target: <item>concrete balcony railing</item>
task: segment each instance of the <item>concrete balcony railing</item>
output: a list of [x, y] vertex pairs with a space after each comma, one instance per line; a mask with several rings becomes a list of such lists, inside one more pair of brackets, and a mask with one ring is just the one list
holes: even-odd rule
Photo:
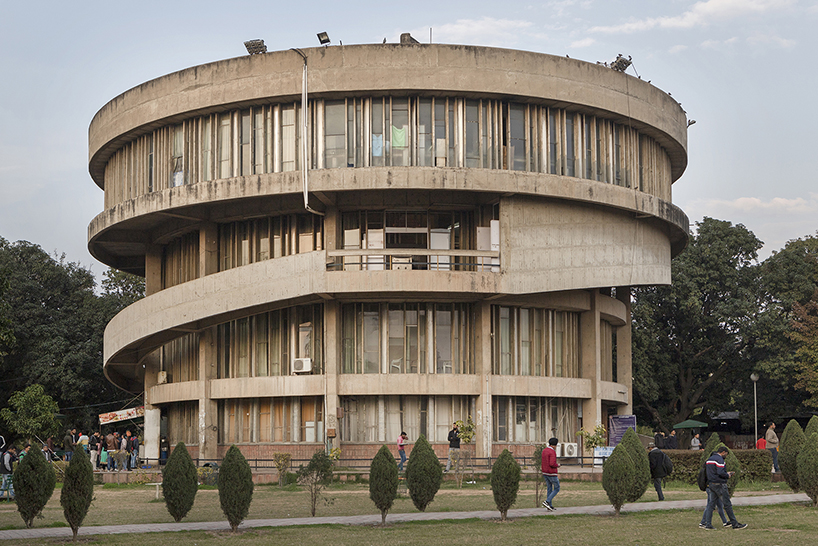
[[458, 250], [402, 249], [351, 249], [327, 251], [327, 271], [367, 271], [400, 270], [457, 271], [480, 272], [500, 272], [500, 252], [485, 250]]

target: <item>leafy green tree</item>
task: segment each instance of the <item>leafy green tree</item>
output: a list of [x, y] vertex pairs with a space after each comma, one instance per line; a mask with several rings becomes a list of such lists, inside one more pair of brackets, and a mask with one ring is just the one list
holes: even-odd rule
[[311, 516], [315, 516], [317, 504], [321, 496], [323, 490], [330, 484], [332, 477], [332, 461], [327, 453], [323, 450], [317, 450], [311, 458], [307, 466], [301, 465], [296, 473], [298, 478], [298, 483], [306, 487], [310, 495], [310, 502]]
[[235, 532], [243, 520], [247, 517], [253, 496], [254, 486], [251, 468], [242, 453], [236, 446], [232, 445], [226, 454], [219, 469], [219, 475], [218, 486], [220, 505], [231, 526], [231, 530]]
[[602, 481], [603, 487], [618, 517], [622, 506], [626, 503], [631, 491], [633, 490], [636, 472], [633, 461], [629, 454], [628, 449], [620, 443], [616, 446], [611, 454], [605, 461], [603, 465], [603, 474]]
[[93, 500], [93, 489], [94, 485], [93, 470], [90, 460], [83, 450], [75, 452], [66, 470], [60, 497], [60, 503], [63, 508], [65, 518], [73, 533], [73, 541], [76, 542], [78, 530], [85, 518]]
[[495, 462], [492, 468], [490, 479], [494, 500], [497, 507], [501, 515], [501, 521], [507, 520], [507, 512], [516, 501], [521, 475], [521, 468], [507, 448], [504, 450]]
[[193, 506], [198, 488], [198, 475], [196, 467], [183, 442], [179, 442], [175, 447], [168, 458], [162, 472], [162, 488], [167, 510], [176, 522], [180, 522], [187, 514]]
[[634, 290], [633, 321], [633, 369], [634, 402], [636, 413], [665, 428], [689, 418], [701, 410], [733, 409], [732, 399], [741, 395], [740, 388], [746, 388], [752, 363], [757, 318], [761, 312], [756, 260], [761, 243], [745, 226], [708, 218], [699, 223], [687, 249], [672, 262], [672, 285], [638, 288]]
[[634, 464], [634, 477], [632, 487], [626, 498], [626, 502], [635, 502], [642, 497], [651, 481], [650, 463], [647, 452], [635, 432], [632, 428], [628, 428], [622, 438], [620, 444], [626, 448]]
[[382, 524], [385, 524], [386, 517], [393, 504], [397, 494], [399, 479], [399, 474], [397, 464], [394, 457], [387, 446], [383, 445], [373, 459], [370, 466], [369, 483], [370, 498], [381, 513], [382, 519]]
[[794, 386], [795, 390], [804, 391], [809, 397], [803, 402], [807, 407], [818, 408], [818, 289], [811, 298], [806, 304], [795, 303], [792, 310], [793, 318], [788, 336], [796, 345], [794, 360], [792, 367], [795, 381]]
[[[9, 282], [4, 271], [0, 270], [0, 363], [14, 344], [15, 340], [12, 326], [10, 306], [3, 296], [8, 290], [9, 286]], [[0, 237], [0, 244], [2, 244], [3, 239]]]
[[535, 493], [534, 506], [539, 508], [541, 501], [541, 493], [546, 490], [541, 488], [543, 483], [541, 479], [542, 471], [542, 453], [545, 448], [546, 450], [546, 445], [540, 444], [535, 446], [533, 457], [533, 464], [536, 472], [535, 487]]
[[14, 469], [13, 481], [17, 505], [17, 509], [28, 528], [32, 527], [34, 518], [41, 514], [43, 509], [52, 496], [56, 483], [56, 474], [52, 465], [48, 463], [41, 450], [32, 448]]
[[416, 508], [423, 512], [433, 500], [442, 483], [443, 473], [437, 456], [424, 435], [420, 435], [413, 448], [407, 463], [405, 475], [410, 496]]
[[799, 482], [797, 462], [797, 458], [805, 443], [806, 437], [800, 425], [796, 420], [792, 419], [787, 424], [781, 436], [779, 447], [778, 461], [783, 477], [790, 488], [795, 492], [799, 492]]
[[0, 416], [11, 431], [31, 441], [36, 438], [44, 438], [57, 432], [59, 425], [56, 416], [59, 410], [57, 403], [48, 395], [44, 391], [43, 386], [34, 383], [22, 391], [15, 392], [9, 399], [10, 408], [3, 408], [0, 412]]
[[92, 392], [95, 404], [121, 400], [122, 394], [103, 375], [102, 362], [104, 329], [109, 320], [131, 300], [124, 296], [132, 291], [109, 289], [98, 295], [95, 290], [96, 281], [91, 271], [76, 263], [66, 261], [64, 256], [50, 256], [38, 246], [24, 241], [11, 243], [0, 237], [0, 271], [4, 277], [6, 289], [0, 295], [0, 322], [10, 326], [13, 344], [9, 345], [6, 335], [0, 335], [0, 352], [7, 353], [0, 361], [0, 373], [5, 379], [0, 385], [0, 407], [5, 407], [11, 394], [33, 384], [40, 384], [58, 404], [71, 423], [81, 428], [95, 427], [98, 408], [87, 406], [87, 395]]
[[818, 506], [818, 433], [813, 433], [806, 439], [803, 447], [798, 456], [797, 463], [800, 487], [811, 499], [814, 507]]

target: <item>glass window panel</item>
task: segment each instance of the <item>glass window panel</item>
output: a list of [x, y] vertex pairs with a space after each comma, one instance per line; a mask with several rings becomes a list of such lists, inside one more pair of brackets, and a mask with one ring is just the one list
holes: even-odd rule
[[522, 105], [512, 104], [509, 108], [510, 140], [511, 149], [508, 156], [512, 159], [512, 170], [526, 170], [526, 129], [525, 124], [526, 114], [526, 107]]
[[324, 108], [325, 116], [325, 168], [334, 168], [345, 167], [347, 162], [347, 156], [345, 146], [346, 135], [345, 134], [345, 105], [344, 101], [327, 101]]

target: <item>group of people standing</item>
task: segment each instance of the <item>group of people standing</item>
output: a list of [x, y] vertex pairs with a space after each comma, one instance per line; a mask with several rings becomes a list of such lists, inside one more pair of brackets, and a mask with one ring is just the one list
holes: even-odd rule
[[127, 429], [123, 435], [113, 430], [105, 437], [98, 431], [89, 436], [83, 433], [77, 433], [76, 429], [72, 429], [63, 437], [63, 448], [65, 452], [65, 460], [70, 461], [76, 449], [83, 449], [89, 456], [94, 471], [102, 469], [113, 471], [133, 470], [138, 467], [140, 438]]

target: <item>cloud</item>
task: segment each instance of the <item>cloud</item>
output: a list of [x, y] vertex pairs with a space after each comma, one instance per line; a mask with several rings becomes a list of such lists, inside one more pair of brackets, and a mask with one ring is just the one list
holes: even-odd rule
[[793, 40], [774, 35], [759, 35], [750, 36], [747, 40], [750, 44], [776, 47], [781, 48], [791, 48], [795, 46], [796, 42]]
[[674, 46], [670, 48], [669, 52], [673, 54], [679, 53], [689, 48], [687, 47], [689, 46], [679, 44]]
[[812, 192], [808, 198], [799, 197], [794, 199], [776, 197], [767, 201], [754, 197], [740, 197], [733, 200], [698, 200], [694, 202], [694, 208], [709, 211], [730, 211], [744, 213], [775, 215], [780, 214], [818, 214], [818, 194]]
[[619, 34], [623, 33], [627, 34], [649, 30], [656, 28], [671, 29], [686, 29], [707, 26], [715, 20], [732, 20], [750, 14], [761, 14], [780, 10], [794, 4], [798, 0], [706, 0], [694, 4], [688, 11], [676, 16], [659, 17], [634, 20], [619, 25], [591, 27], [590, 31], [602, 33]]
[[[523, 36], [540, 36], [540, 33], [534, 32], [534, 24], [530, 21], [502, 19], [487, 17], [479, 19], [460, 19], [453, 23], [448, 23], [432, 27], [434, 42], [439, 43], [475, 44], [506, 47], [517, 42]], [[428, 28], [413, 30], [413, 36], [423, 36], [428, 32]]]
[[570, 45], [571, 48], [578, 48], [591, 47], [595, 42], [594, 38], [586, 38], [576, 41], [572, 42]]

